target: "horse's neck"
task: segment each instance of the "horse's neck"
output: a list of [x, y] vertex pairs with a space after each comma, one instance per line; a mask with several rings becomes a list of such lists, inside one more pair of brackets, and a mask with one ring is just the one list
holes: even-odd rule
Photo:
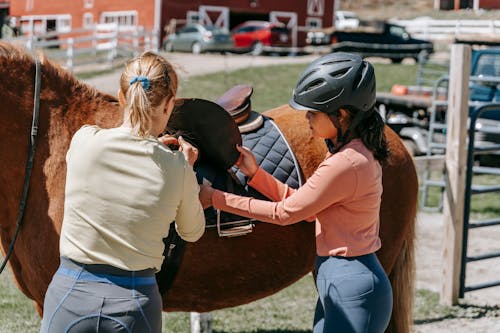
[[[62, 219], [65, 172], [65, 155], [73, 135], [83, 124], [96, 124], [102, 127], [113, 127], [121, 121], [116, 100], [111, 96], [100, 93], [76, 80], [66, 73], [50, 64], [42, 64], [42, 71], [38, 133], [36, 144], [35, 164], [33, 171], [30, 194], [47, 199], [37, 209], [48, 212], [48, 216], [52, 223], [59, 226]], [[6, 167], [0, 174], [0, 197], [10, 197], [7, 214], [15, 217], [21, 190], [30, 139], [30, 129], [33, 112], [34, 70], [33, 64], [25, 64], [24, 69], [21, 63], [12, 65], [10, 70], [4, 68], [0, 70], [2, 79], [0, 86], [0, 123], [3, 129], [0, 133], [0, 163]]]

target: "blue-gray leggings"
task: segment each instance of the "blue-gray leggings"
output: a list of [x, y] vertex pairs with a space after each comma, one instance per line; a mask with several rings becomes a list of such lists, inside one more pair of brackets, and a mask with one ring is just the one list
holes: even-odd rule
[[342, 257], [336, 256], [324, 257], [318, 256], [316, 260], [316, 283], [319, 296], [315, 312], [313, 333], [352, 333], [383, 333], [387, 327], [391, 316], [392, 308], [392, 291], [390, 283], [384, 271], [375, 254], [369, 254], [364, 256], [354, 257]]
[[60, 266], [53, 278], [46, 293], [44, 304], [44, 311], [40, 333], [89, 333], [94, 332], [105, 333], [112, 332], [157, 333], [161, 332], [161, 316], [162, 302], [155, 278], [153, 269], [134, 272], [127, 271], [106, 265], [84, 265], [62, 257]]

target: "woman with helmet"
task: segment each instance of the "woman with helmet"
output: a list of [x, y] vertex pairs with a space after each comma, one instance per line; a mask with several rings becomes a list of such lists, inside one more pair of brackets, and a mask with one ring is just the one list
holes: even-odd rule
[[213, 189], [206, 185], [202, 186], [200, 198], [204, 206], [211, 206], [232, 213], [279, 225], [287, 225], [306, 220], [316, 220], [316, 284], [319, 295], [314, 318], [314, 332], [384, 332], [388, 325], [392, 309], [392, 291], [388, 278], [374, 253], [382, 246], [379, 236], [379, 214], [382, 190], [382, 163], [389, 157], [384, 132], [384, 122], [375, 109], [375, 77], [372, 65], [357, 55], [346, 53], [333, 53], [321, 57], [311, 63], [302, 73], [295, 88], [290, 104], [294, 109], [307, 111], [306, 115], [313, 135], [324, 139], [329, 150], [324, 160], [303, 186], [296, 190], [290, 188], [259, 168], [252, 153], [247, 148], [237, 147], [242, 156], [236, 164], [249, 178], [249, 185], [270, 198], [272, 202], [243, 197]]

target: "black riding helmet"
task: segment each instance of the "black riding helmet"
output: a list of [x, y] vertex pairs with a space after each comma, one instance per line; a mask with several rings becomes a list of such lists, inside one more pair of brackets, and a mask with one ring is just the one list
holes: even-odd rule
[[359, 55], [341, 52], [337, 52], [323, 56], [313, 61], [302, 73], [293, 92], [293, 95], [289, 103], [292, 108], [299, 110], [306, 110], [324, 112], [331, 114], [341, 108], [347, 108], [364, 112], [371, 111], [375, 105], [376, 93], [376, 88], [374, 70], [372, 65], [362, 59]]

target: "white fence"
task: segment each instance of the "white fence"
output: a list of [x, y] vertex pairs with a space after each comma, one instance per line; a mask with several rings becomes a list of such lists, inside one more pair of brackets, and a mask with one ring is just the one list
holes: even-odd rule
[[99, 24], [90, 29], [77, 29], [62, 33], [58, 33], [54, 32], [40, 35], [33, 34], [17, 38], [10, 41], [16, 44], [20, 44], [31, 50], [39, 49], [43, 49], [49, 58], [59, 62], [68, 70], [72, 71], [78, 66], [93, 63], [99, 63], [105, 65], [112, 66], [114, 60], [121, 56], [128, 57], [137, 55], [144, 50], [151, 50], [158, 51], [159, 45], [159, 31], [147, 31], [141, 26], [124, 28], [114, 24]]
[[403, 20], [391, 20], [391, 22], [404, 26], [409, 33], [415, 38], [430, 39], [451, 39], [457, 36], [470, 35], [481, 35], [490, 38], [495, 37], [500, 40], [500, 20], [440, 20], [428, 18], [423, 19]]

